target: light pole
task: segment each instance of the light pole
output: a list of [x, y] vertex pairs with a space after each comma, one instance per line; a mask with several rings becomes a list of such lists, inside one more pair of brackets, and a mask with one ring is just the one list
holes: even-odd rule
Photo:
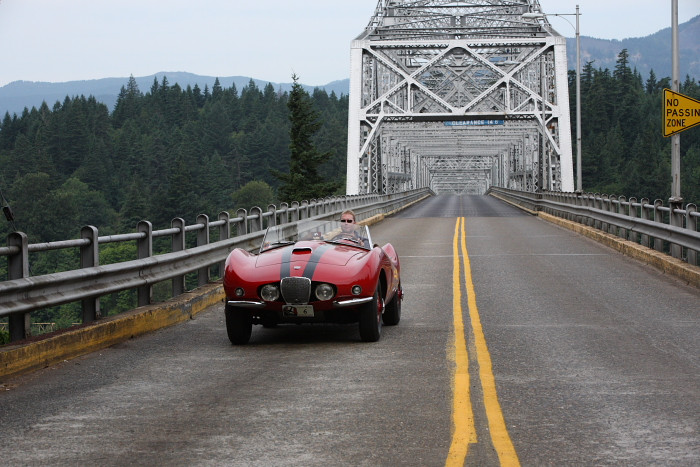
[[[678, 18], [678, 0], [672, 0], [672, 90], [678, 94], [680, 91], [680, 72], [679, 49]], [[672, 194], [669, 201], [673, 204], [676, 204], [680, 208], [682, 204], [680, 176], [680, 134], [677, 133], [672, 136]]]
[[[576, 170], [576, 192], [582, 192], [582, 175], [581, 154], [582, 150], [581, 133], [581, 103], [580, 80], [581, 69], [580, 58], [580, 14], [579, 5], [576, 5], [576, 13], [568, 14], [547, 14], [540, 12], [523, 13], [522, 19], [540, 19], [549, 16], [557, 16], [562, 18], [575, 28], [576, 38], [576, 133], [577, 147]], [[575, 27], [565, 16], [576, 16], [576, 23]]]

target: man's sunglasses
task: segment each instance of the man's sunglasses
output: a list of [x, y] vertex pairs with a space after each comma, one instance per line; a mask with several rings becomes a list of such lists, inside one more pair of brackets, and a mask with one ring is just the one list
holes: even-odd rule
[[355, 222], [353, 220], [345, 219], [341, 219], [340, 222], [343, 223], [351, 223]]

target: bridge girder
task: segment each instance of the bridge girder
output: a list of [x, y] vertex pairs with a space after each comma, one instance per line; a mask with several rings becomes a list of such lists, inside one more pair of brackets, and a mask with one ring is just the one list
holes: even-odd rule
[[459, 192], [462, 186], [455, 179], [435, 170], [430, 158], [441, 157], [452, 160], [453, 170], [471, 174], [469, 158], [479, 157], [491, 164], [483, 186], [498, 185], [532, 191], [544, 189], [569, 191], [573, 189], [573, 175], [565, 39], [550, 27], [546, 19], [535, 22], [522, 18], [523, 13], [540, 11], [539, 0], [473, 0], [469, 1], [439, 0], [380, 0], [367, 28], [353, 43], [348, 142], [347, 193], [384, 193], [431, 185]]

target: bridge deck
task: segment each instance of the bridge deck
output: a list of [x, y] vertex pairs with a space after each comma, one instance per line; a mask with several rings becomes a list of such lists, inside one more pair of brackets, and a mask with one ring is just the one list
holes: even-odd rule
[[514, 449], [522, 465], [674, 464], [689, 465], [700, 463], [698, 421], [700, 417], [700, 319], [697, 314], [700, 292], [582, 237], [515, 210], [489, 197], [445, 196], [433, 198], [372, 228], [376, 242], [392, 241], [401, 257], [402, 280], [406, 296], [401, 324], [386, 328], [378, 344], [360, 343], [355, 326], [255, 328], [250, 346], [231, 347], [226, 336], [221, 306], [215, 306], [190, 321], [33, 374], [5, 380], [0, 387], [0, 436], [4, 441], [3, 458], [8, 465], [77, 465], [165, 465], [444, 465], [453, 437], [455, 307], [465, 327], [475, 439], [466, 453], [468, 465], [498, 465], [486, 410], [489, 392], [484, 382], [483, 348], [479, 347], [463, 269], [458, 284], [463, 299], [454, 305], [453, 256], [457, 219], [463, 217], [472, 283], [499, 404]]

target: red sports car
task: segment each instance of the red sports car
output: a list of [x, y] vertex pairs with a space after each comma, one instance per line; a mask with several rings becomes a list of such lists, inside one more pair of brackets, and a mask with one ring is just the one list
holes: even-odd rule
[[396, 325], [400, 321], [403, 293], [401, 288], [399, 258], [391, 243], [380, 247], [372, 243], [368, 227], [355, 224], [342, 224], [336, 221], [301, 221], [268, 228], [259, 252], [254, 254], [242, 249], [233, 250], [226, 260], [223, 284], [226, 295], [225, 317], [228, 336], [231, 342], [238, 345], [247, 343], [250, 338], [253, 324], [261, 324], [265, 327], [273, 327], [281, 323], [359, 323], [359, 333], [363, 341], [373, 342], [380, 338], [382, 325]]

